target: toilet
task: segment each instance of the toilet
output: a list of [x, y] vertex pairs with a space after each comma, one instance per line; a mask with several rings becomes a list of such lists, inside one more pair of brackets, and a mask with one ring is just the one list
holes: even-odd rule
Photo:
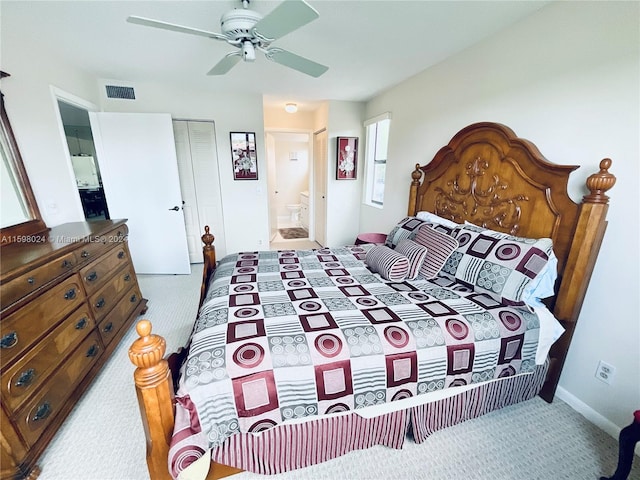
[[288, 204], [290, 205], [286, 205], [286, 207], [288, 211], [290, 216], [290, 220], [293, 224], [298, 225], [301, 205], [299, 204]]

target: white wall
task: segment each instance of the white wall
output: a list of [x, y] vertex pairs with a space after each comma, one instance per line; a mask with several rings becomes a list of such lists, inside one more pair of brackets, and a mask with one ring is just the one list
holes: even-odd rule
[[[337, 246], [354, 243], [359, 231], [359, 221], [364, 170], [364, 129], [363, 125], [364, 115], [364, 102], [329, 101], [328, 106], [328, 163], [327, 175], [328, 179], [327, 200], [327, 221], [326, 246]], [[336, 180], [337, 160], [337, 140], [338, 136], [353, 137], [359, 137], [357, 176], [356, 180]]]
[[[362, 206], [361, 230], [388, 231], [406, 212], [411, 169], [415, 163], [425, 164], [463, 126], [480, 121], [493, 121], [508, 125], [520, 136], [534, 142], [545, 156], [554, 163], [582, 165], [572, 176], [568, 193], [578, 202], [586, 191], [583, 185], [588, 175], [597, 171], [599, 161], [607, 156], [613, 159], [612, 171], [619, 180], [610, 193], [609, 225], [559, 386], [598, 415], [619, 426], [629, 424], [632, 411], [640, 407], [640, 393], [639, 250], [638, 220], [640, 103], [639, 28], [640, 4], [636, 2], [557, 2], [542, 9], [527, 19], [387, 91], [367, 103], [366, 118], [388, 111], [392, 113], [387, 169], [387, 188], [383, 210]], [[608, 386], [594, 378], [597, 362], [602, 359], [618, 368], [613, 384]]]
[[[242, 250], [254, 250], [268, 246], [268, 231], [266, 197], [266, 170], [262, 113], [262, 97], [258, 95], [219, 95], [209, 92], [186, 91], [178, 86], [163, 86], [156, 84], [135, 84], [137, 100], [133, 101], [117, 100], [105, 100], [101, 92], [102, 82], [93, 76], [66, 65], [39, 45], [31, 45], [27, 39], [19, 38], [8, 43], [3, 36], [2, 53], [2, 68], [12, 75], [1, 82], [7, 109], [33, 189], [45, 222], [50, 227], [72, 221], [84, 221], [84, 216], [72, 172], [70, 159], [59, 126], [59, 118], [51, 86], [89, 103], [100, 106], [104, 111], [122, 112], [167, 113], [179, 119], [214, 120], [216, 127], [221, 186], [211, 185], [222, 190], [226, 239], [225, 250], [230, 253]], [[256, 133], [259, 173], [259, 181], [233, 181], [229, 131], [252, 131]], [[220, 226], [211, 225], [213, 235]]]
[[73, 93], [91, 103], [98, 103], [97, 85], [93, 76], [67, 65], [50, 52], [46, 52], [31, 44], [28, 38], [6, 38], [3, 33], [1, 49], [2, 69], [12, 76], [2, 80], [1, 85], [7, 111], [40, 211], [47, 226], [51, 227], [70, 221], [84, 221], [84, 216], [63, 133], [58, 125], [59, 119], [56, 103], [51, 92], [51, 86]]
[[[104, 111], [162, 113], [170, 113], [173, 119], [214, 121], [215, 125], [226, 245], [226, 253], [249, 250], [267, 249], [269, 241], [266, 164], [262, 107], [262, 99], [261, 95], [237, 94], [217, 94], [211, 91], [189, 91], [169, 85], [135, 83], [134, 87], [136, 92], [136, 101], [113, 99], [104, 100], [101, 106]], [[230, 143], [230, 135], [231, 131], [238, 132], [248, 131], [256, 133], [256, 146], [258, 158], [258, 181], [234, 181], [233, 176]], [[218, 226], [211, 225], [211, 231], [215, 236]], [[219, 188], [212, 183], [211, 188]]]
[[284, 107], [264, 106], [264, 124], [266, 130], [306, 131], [312, 131], [314, 123], [314, 112], [311, 110], [302, 110], [301, 108], [295, 113], [288, 113], [284, 111]]

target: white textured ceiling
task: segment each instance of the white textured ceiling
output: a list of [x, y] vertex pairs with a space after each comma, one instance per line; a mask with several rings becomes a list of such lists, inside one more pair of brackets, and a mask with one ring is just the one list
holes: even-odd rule
[[[219, 92], [247, 92], [265, 95], [266, 102], [337, 100], [363, 101], [528, 16], [548, 3], [540, 1], [492, 1], [308, 0], [319, 13], [320, 18], [274, 42], [272, 46], [277, 46], [329, 66], [328, 72], [316, 79], [269, 61], [260, 54], [254, 63], [240, 63], [225, 76], [215, 77], [205, 75], [223, 56], [235, 49], [225, 42], [126, 23], [127, 15], [137, 15], [212, 31], [220, 31], [219, 18], [225, 11], [242, 6], [239, 0], [125, 1], [59, 1], [1, 0], [0, 5], [0, 37], [3, 52], [15, 42], [25, 42], [33, 48], [42, 49], [79, 68], [102, 78], [127, 82], [162, 82], [197, 91], [214, 89]], [[251, 8], [265, 15], [281, 2], [268, 0], [252, 0]]]

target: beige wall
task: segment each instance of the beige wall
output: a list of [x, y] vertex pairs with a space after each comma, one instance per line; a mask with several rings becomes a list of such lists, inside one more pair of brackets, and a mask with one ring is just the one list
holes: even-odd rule
[[[367, 104], [366, 116], [371, 117], [389, 110], [392, 114], [387, 170], [387, 189], [383, 211], [362, 205], [361, 229], [387, 232], [405, 213], [411, 169], [416, 162], [424, 164], [462, 127], [478, 121], [492, 121], [506, 124], [520, 136], [533, 141], [549, 160], [556, 163], [582, 165], [572, 177], [568, 192], [576, 202], [585, 194], [584, 182], [588, 175], [598, 170], [598, 162], [605, 157], [613, 158], [612, 171], [619, 179], [610, 196], [609, 225], [560, 383], [560, 395], [612, 433], [630, 421], [630, 413], [640, 405], [640, 332], [638, 292], [640, 288], [638, 219], [640, 103], [640, 43], [638, 23], [640, 4], [636, 2], [556, 2], [501, 33], [480, 43], [376, 97]], [[598, 360], [604, 360], [618, 368], [613, 384], [609, 387], [594, 377]]]

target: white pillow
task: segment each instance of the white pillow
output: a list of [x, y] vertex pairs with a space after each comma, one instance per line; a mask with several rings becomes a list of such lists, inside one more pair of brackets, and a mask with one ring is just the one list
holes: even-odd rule
[[536, 352], [536, 364], [540, 365], [544, 363], [552, 345], [564, 332], [565, 330], [560, 323], [551, 313], [547, 308], [542, 305], [540, 306], [534, 306], [533, 309], [538, 317], [540, 326], [538, 344]]
[[417, 213], [416, 218], [427, 222], [436, 224], [440, 224], [447, 227], [452, 228], [459, 226], [460, 225], [454, 222], [427, 211], [421, 211]]
[[529, 283], [523, 292], [522, 299], [526, 304], [532, 307], [539, 306], [543, 306], [541, 300], [555, 295], [555, 285], [557, 277], [557, 259], [553, 250], [551, 250], [548, 261], [536, 278]]

